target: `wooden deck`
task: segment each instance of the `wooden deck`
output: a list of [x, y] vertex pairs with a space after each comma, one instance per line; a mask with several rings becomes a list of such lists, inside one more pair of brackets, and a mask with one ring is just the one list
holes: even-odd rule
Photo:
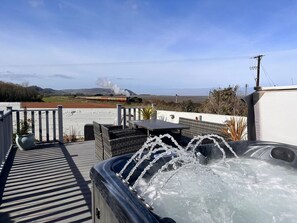
[[94, 155], [94, 141], [62, 145], [57, 145], [45, 148], [26, 151], [17, 151], [15, 157], [11, 170], [8, 176], [3, 195], [2, 204], [0, 207], [0, 223], [11, 222], [91, 222], [91, 187], [89, 175], [89, 171], [93, 164], [97, 162]]

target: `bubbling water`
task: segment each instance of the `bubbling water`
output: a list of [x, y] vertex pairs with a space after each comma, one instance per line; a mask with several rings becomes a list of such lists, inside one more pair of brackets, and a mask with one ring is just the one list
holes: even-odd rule
[[[129, 184], [129, 180], [139, 166], [150, 157], [154, 157], [143, 170], [131, 186], [149, 205], [153, 207], [156, 214], [163, 217], [168, 216], [172, 218], [177, 222], [271, 222], [296, 222], [297, 216], [297, 178], [295, 169], [271, 164], [261, 160], [242, 158], [238, 158], [230, 146], [226, 146], [234, 154], [234, 158], [226, 158], [225, 153], [216, 139], [222, 140], [224, 145], [227, 145], [221, 138], [213, 135], [195, 137], [187, 147], [183, 148], [173, 141], [176, 146], [170, 146], [162, 142], [163, 137], [173, 139], [170, 135], [150, 138], [140, 151], [133, 156], [118, 175], [121, 176], [123, 173], [132, 162], [136, 163], [124, 181]], [[223, 159], [210, 162], [206, 165], [202, 164], [204, 156], [194, 149], [206, 138], [213, 140], [215, 145], [222, 153]], [[149, 180], [144, 178], [146, 172], [162, 158], [166, 156], [172, 156]]]
[[[297, 216], [297, 189], [296, 185], [297, 181], [295, 170], [270, 164], [264, 161], [252, 159], [243, 159], [229, 159], [225, 161], [229, 164], [228, 168], [224, 163], [220, 162], [213, 163], [207, 166], [202, 166], [198, 164], [192, 164], [187, 166], [174, 174], [170, 171], [160, 173], [154, 180], [143, 196], [147, 200], [153, 201], [154, 211], [161, 216], [169, 216], [179, 222], [296, 222]], [[144, 180], [140, 184], [138, 190], [141, 191], [147, 186]], [[164, 181], [167, 181], [164, 187]]]

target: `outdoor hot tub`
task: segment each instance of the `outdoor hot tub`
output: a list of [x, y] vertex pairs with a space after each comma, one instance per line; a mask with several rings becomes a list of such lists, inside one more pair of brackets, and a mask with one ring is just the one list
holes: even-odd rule
[[[93, 213], [93, 222], [110, 222], [114, 223], [119, 222], [143, 223], [166, 222], [182, 222], [176, 216], [183, 218], [174, 204], [171, 208], [170, 203], [179, 203], [179, 201], [168, 202], [168, 207], [171, 212], [163, 211], [162, 213], [174, 213], [172, 216], [162, 215], [155, 207], [159, 201], [155, 205], [151, 205], [148, 199], [151, 195], [144, 198], [135, 190], [131, 187], [138, 177], [153, 159], [157, 157], [159, 153], [155, 153], [143, 161], [135, 171], [129, 180], [129, 184], [123, 182], [138, 161], [135, 159], [129, 164], [121, 176], [118, 175], [133, 154], [125, 155], [100, 162], [93, 167], [90, 172], [93, 188], [92, 199]], [[256, 160], [278, 166], [291, 174], [294, 182], [294, 172], [297, 168], [297, 147], [285, 144], [270, 142], [241, 141], [229, 143], [238, 157]], [[199, 166], [211, 166], [214, 161], [222, 159], [222, 152], [216, 148], [215, 144], [199, 145], [195, 150], [203, 154], [196, 158], [200, 162]], [[174, 152], [171, 154], [168, 153], [152, 165], [145, 173], [142, 181], [147, 181], [167, 162], [174, 158]], [[231, 205], [235, 210], [231, 211], [227, 210], [226, 221], [244, 222], [248, 220], [244, 218], [245, 214], [238, 214], [238, 211], [244, 209], [241, 204], [236, 203]], [[258, 189], [259, 185], [265, 185], [258, 175], [252, 174], [245, 170], [240, 170], [248, 180], [248, 185], [258, 192], [263, 189]], [[213, 218], [209, 215], [210, 209], [204, 208], [203, 216], [200, 214], [192, 219], [199, 219], [203, 222], [210, 218], [217, 219], [223, 218], [215, 213]], [[272, 216], [277, 222], [289, 222], [286, 211], [279, 210], [279, 216]], [[226, 160], [235, 156], [226, 146], [221, 145], [225, 152]], [[199, 197], [205, 191], [201, 188], [193, 188], [193, 193]], [[209, 171], [208, 167], [206, 173], [210, 172], [217, 178], [217, 172], [221, 172], [222, 166], [214, 171]], [[203, 173], [198, 175], [205, 178], [201, 185], [208, 183], [208, 176]], [[249, 200], [246, 203], [252, 207], [252, 213], [259, 208], [253, 208], [253, 203]], [[290, 194], [294, 187], [289, 186], [285, 190]], [[216, 202], [210, 202], [214, 209], [219, 209], [222, 207], [216, 207]], [[185, 215], [193, 213], [186, 210], [180, 212]], [[227, 169], [234, 164], [229, 163], [222, 168]], [[263, 216], [264, 221], [271, 222], [267, 216]], [[215, 183], [210, 182], [208, 187], [217, 186]], [[224, 202], [229, 203], [229, 196], [223, 199]], [[272, 208], [280, 209], [277, 202]], [[284, 200], [292, 199], [292, 205], [296, 198], [286, 198]], [[251, 214], [250, 222], [252, 222], [254, 216]], [[237, 173], [229, 179], [237, 177]], [[271, 182], [266, 186], [270, 189]], [[258, 168], [267, 168], [263, 165]], [[266, 193], [262, 196], [269, 197]], [[202, 198], [207, 200], [209, 196]], [[249, 199], [248, 195], [243, 199]], [[288, 210], [282, 206], [281, 209]], [[220, 188], [213, 191], [220, 191]], [[223, 213], [226, 209], [221, 209]], [[217, 200], [217, 197], [211, 199]], [[218, 193], [218, 197], [222, 196]], [[184, 182], [179, 182], [179, 185]], [[239, 189], [234, 189], [234, 192]], [[189, 178], [189, 181], [193, 180]], [[189, 198], [189, 202], [192, 202]]]

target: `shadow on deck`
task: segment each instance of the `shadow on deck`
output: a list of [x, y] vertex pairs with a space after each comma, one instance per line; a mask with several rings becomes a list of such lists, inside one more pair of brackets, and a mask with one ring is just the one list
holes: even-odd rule
[[2, 198], [2, 203], [0, 209], [0, 222], [91, 222], [91, 188], [89, 172], [93, 164], [97, 162], [94, 156], [94, 141], [64, 145], [58, 145], [26, 151], [17, 151], [15, 156], [14, 161], [7, 179]]

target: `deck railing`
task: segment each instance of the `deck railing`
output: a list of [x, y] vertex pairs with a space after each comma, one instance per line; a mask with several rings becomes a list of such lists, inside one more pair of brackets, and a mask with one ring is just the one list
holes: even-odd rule
[[117, 105], [117, 125], [123, 125], [123, 128], [126, 128], [129, 123], [129, 121], [134, 120], [138, 120], [142, 119], [142, 116], [141, 111], [142, 107], [125, 107], [121, 105]]
[[31, 128], [32, 133], [34, 133], [36, 141], [39, 144], [52, 142], [56, 142], [63, 143], [63, 119], [62, 106], [59, 106], [55, 109], [25, 109], [13, 110], [12, 107], [8, 107], [6, 112], [0, 110], [0, 154], [1, 170], [13, 144], [13, 137], [14, 133], [18, 133], [21, 127], [21, 122], [25, 120], [30, 120]]
[[1, 164], [0, 165], [0, 174], [2, 171], [2, 169], [6, 161], [10, 150], [12, 146], [13, 140], [13, 134], [12, 107], [8, 107], [6, 112], [4, 114], [4, 111], [0, 111], [0, 160]]
[[62, 106], [59, 106], [55, 109], [29, 109], [13, 110], [13, 120], [15, 120], [15, 126], [16, 124], [15, 133], [19, 132], [21, 123], [25, 119], [30, 120], [32, 134], [33, 132], [38, 143], [51, 142], [58, 142], [63, 143], [63, 123]]

